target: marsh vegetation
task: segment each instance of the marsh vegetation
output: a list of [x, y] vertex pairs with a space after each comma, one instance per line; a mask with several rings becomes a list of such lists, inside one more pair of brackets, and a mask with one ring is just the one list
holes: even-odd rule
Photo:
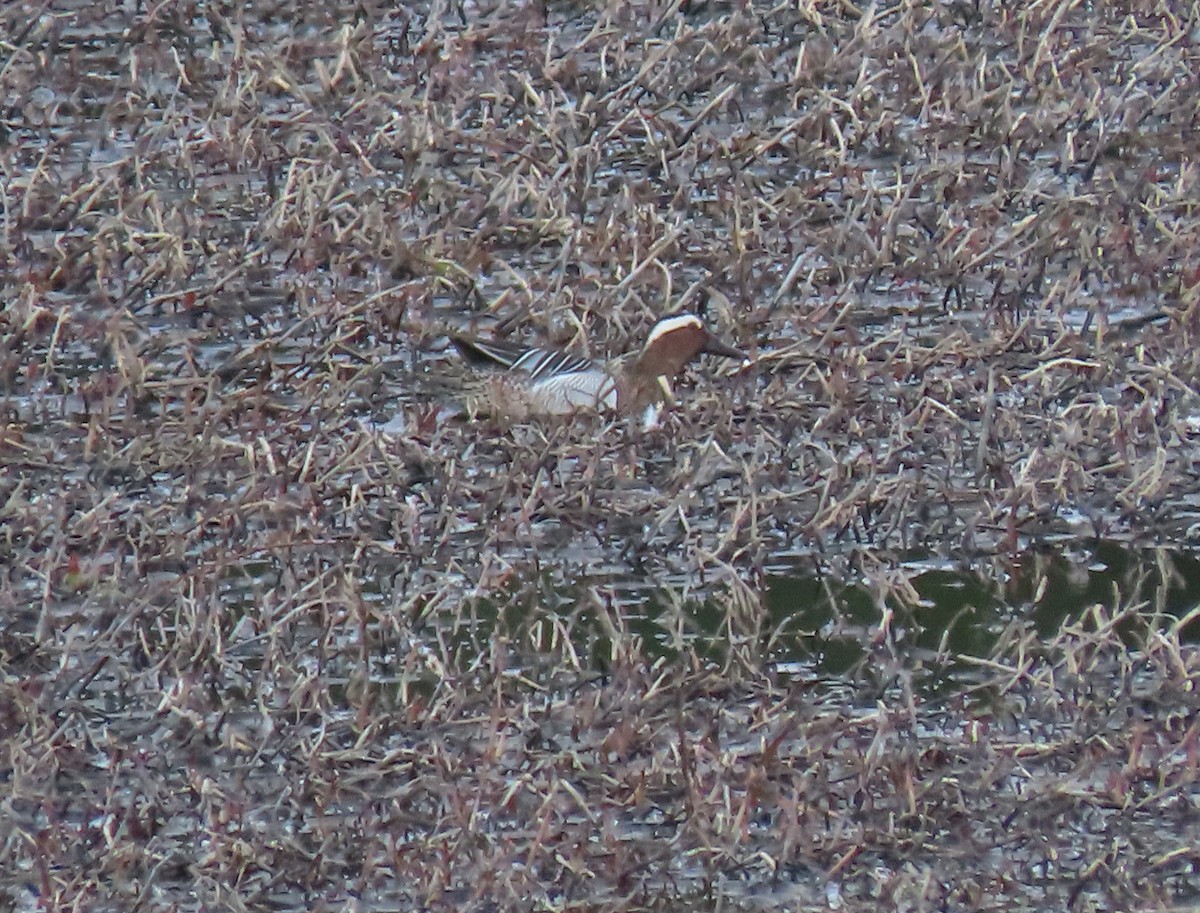
[[[1200, 260], [1198, 10], [1178, 3], [474, 3], [60, 3], [0, 7], [0, 782], [0, 905], [7, 909], [802, 910], [1173, 910], [1200, 903], [1200, 663], [1195, 647]], [[633, 348], [657, 316], [692, 307], [755, 360], [748, 370], [708, 363], [676, 387], [678, 402], [657, 429], [595, 415], [556, 423], [447, 420], [460, 371], [447, 334], [463, 328], [605, 356]], [[1077, 579], [1086, 599], [1052, 613]]]

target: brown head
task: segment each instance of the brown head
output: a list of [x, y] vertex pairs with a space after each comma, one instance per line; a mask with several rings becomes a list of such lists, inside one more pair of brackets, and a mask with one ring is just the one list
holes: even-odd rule
[[699, 354], [706, 353], [742, 360], [748, 360], [745, 354], [721, 341], [708, 331], [699, 318], [691, 314], [680, 314], [661, 319], [652, 329], [638, 358], [635, 370], [644, 376], [672, 378], [679, 374], [688, 363]]
[[680, 373], [687, 364], [699, 354], [706, 353], [747, 361], [745, 354], [722, 342], [709, 332], [699, 318], [691, 314], [679, 314], [661, 319], [652, 329], [642, 350], [627, 368], [618, 386], [621, 409], [637, 409], [670, 396], [668, 382]]

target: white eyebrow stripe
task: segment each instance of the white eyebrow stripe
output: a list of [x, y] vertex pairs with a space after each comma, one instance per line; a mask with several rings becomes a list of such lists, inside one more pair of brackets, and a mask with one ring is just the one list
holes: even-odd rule
[[699, 318], [690, 314], [684, 314], [660, 320], [654, 327], [646, 341], [647, 347], [664, 335], [686, 327], [691, 327], [702, 330], [705, 328]]

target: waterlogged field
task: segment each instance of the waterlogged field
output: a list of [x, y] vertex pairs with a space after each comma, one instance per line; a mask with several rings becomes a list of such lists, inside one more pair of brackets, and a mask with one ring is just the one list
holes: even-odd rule
[[[1187, 910], [1200, 903], [1200, 661], [1195, 648], [1200, 526], [1200, 182], [1196, 165], [1200, 11], [1172, 3], [829, 3], [71, 4], [0, 7], [0, 909], [341, 910]], [[690, 307], [753, 363], [698, 362], [675, 386], [676, 404], [654, 429], [622, 416], [511, 423], [453, 415], [468, 379], [448, 336], [464, 330], [605, 357], [637, 348], [656, 317]]]

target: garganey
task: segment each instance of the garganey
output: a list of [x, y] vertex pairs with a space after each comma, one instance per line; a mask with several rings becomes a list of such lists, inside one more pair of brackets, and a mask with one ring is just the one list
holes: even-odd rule
[[486, 412], [519, 421], [534, 416], [566, 415], [581, 411], [644, 413], [647, 424], [652, 423], [662, 402], [672, 400], [669, 384], [696, 355], [709, 353], [750, 363], [746, 355], [716, 338], [694, 314], [679, 314], [660, 319], [652, 328], [641, 351], [608, 364], [550, 349], [524, 347], [510, 343], [455, 336], [451, 340], [470, 361], [506, 368], [489, 376], [485, 392], [470, 410]]

